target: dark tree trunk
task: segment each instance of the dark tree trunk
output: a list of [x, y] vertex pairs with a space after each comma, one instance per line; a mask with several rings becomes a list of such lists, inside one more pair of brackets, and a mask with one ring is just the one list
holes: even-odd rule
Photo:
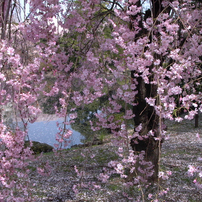
[[196, 114], [195, 117], [195, 128], [198, 128], [199, 124], [199, 114]]
[[[146, 103], [145, 99], [150, 97], [157, 98], [157, 86], [151, 83], [147, 84], [145, 83], [140, 74], [136, 79], [138, 83], [136, 90], [138, 90], [138, 93], [135, 98], [135, 102], [137, 105], [133, 107], [133, 113], [135, 114], [134, 121], [135, 128], [141, 124], [142, 124], [142, 129], [139, 133], [140, 136], [146, 136], [151, 129], [153, 132], [154, 136], [148, 136], [148, 138], [143, 138], [140, 140], [137, 138], [133, 138], [130, 143], [135, 153], [138, 153], [145, 150], [145, 161], [152, 162], [153, 166], [153, 174], [151, 177], [147, 177], [148, 182], [154, 182], [158, 180], [159, 155], [161, 143], [155, 138], [159, 136], [159, 118], [155, 111], [154, 107], [151, 106]], [[144, 21], [148, 17], [156, 18], [163, 9], [161, 5], [162, 0], [152, 0], [152, 6], [151, 10], [146, 11], [144, 17]], [[141, 20], [138, 25], [143, 29], [136, 36], [135, 41], [142, 36], [146, 36], [147, 32], [143, 27], [143, 23]], [[137, 163], [136, 167], [140, 167], [142, 170], [146, 167], [138, 163]], [[132, 70], [131, 75], [132, 81], [134, 78], [134, 74], [138, 74]], [[131, 16], [131, 21], [136, 18], [139, 16]], [[136, 173], [131, 175], [141, 175], [141, 173], [137, 171]], [[150, 68], [150, 73], [152, 73], [153, 65]], [[150, 83], [153, 79], [153, 76], [150, 77]], [[157, 54], [155, 59], [158, 59], [159, 57]], [[132, 180], [130, 175], [128, 180]], [[139, 0], [138, 5], [142, 4]], [[152, 40], [151, 36], [149, 40]]]
[[2, 0], [0, 4], [1, 8], [1, 30], [2, 28], [1, 33], [1, 39], [5, 39], [6, 35], [6, 29], [9, 17], [9, 14], [11, 6], [11, 0], [7, 0], [7, 5], [5, 0]]
[[[145, 84], [144, 80], [140, 77], [138, 79], [138, 85], [137, 87], [138, 93], [135, 99], [138, 104], [133, 108], [133, 112], [135, 115], [134, 119], [135, 127], [140, 126], [138, 125], [142, 124], [142, 130], [141, 130], [139, 135], [142, 136], [146, 136], [151, 129], [154, 133], [154, 136], [148, 136], [148, 138], [142, 138], [142, 140], [140, 140], [136, 138], [131, 139], [131, 146], [136, 154], [137, 154], [142, 151], [145, 151], [145, 160], [148, 161], [152, 162], [154, 169], [153, 167], [154, 174], [150, 177], [146, 179], [150, 181], [150, 182], [154, 182], [157, 181], [158, 177], [158, 164], [159, 158], [160, 144], [158, 140], [155, 140], [155, 137], [159, 137], [159, 118], [155, 111], [154, 107], [149, 106], [146, 102], [145, 99], [147, 97], [156, 97], [157, 93], [157, 86], [150, 84]], [[141, 170], [145, 166], [137, 165], [137, 167], [140, 166]]]

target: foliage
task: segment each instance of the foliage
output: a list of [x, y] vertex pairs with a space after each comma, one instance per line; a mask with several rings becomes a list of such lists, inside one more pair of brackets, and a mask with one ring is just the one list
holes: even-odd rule
[[[43, 153], [52, 152], [54, 148], [51, 146], [45, 143], [41, 143], [36, 141], [32, 141], [32, 144], [31, 149], [34, 153], [35, 154], [39, 154], [43, 152]], [[30, 142], [29, 141], [25, 141], [25, 147], [26, 147], [30, 146]]]
[[[145, 11], [143, 1], [134, 0], [124, 1], [115, 0], [111, 1], [90, 0], [86, 1], [33, 0], [29, 2], [30, 11], [28, 20], [24, 15], [24, 20], [17, 19], [19, 8], [26, 8], [28, 2], [24, 0], [24, 6], [17, 7], [16, 1], [10, 0], [1, 2], [1, 13], [0, 22], [1, 26], [0, 57], [1, 66], [0, 81], [1, 129], [0, 133], [1, 145], [3, 149], [1, 153], [0, 174], [1, 199], [8, 201], [32, 201], [27, 188], [29, 183], [22, 183], [16, 177], [26, 177], [27, 160], [33, 157], [29, 147], [24, 148], [24, 140], [27, 135], [27, 125], [36, 121], [38, 116], [41, 112], [40, 101], [45, 98], [50, 105], [44, 106], [45, 111], [55, 103], [51, 111], [64, 119], [63, 123], [57, 125], [59, 130], [55, 137], [60, 142], [56, 146], [58, 150], [68, 145], [68, 140], [72, 133], [66, 126], [71, 124], [75, 127], [84, 126], [86, 135], [103, 134], [106, 130], [110, 130], [114, 137], [113, 143], [117, 146], [117, 154], [123, 159], [119, 161], [112, 161], [108, 166], [115, 170], [111, 172], [101, 173], [100, 179], [104, 184], [109, 178], [110, 174], [118, 173], [123, 180], [130, 180], [130, 184], [139, 186], [140, 196], [139, 200], [145, 201], [142, 184], [157, 181], [161, 177], [158, 172], [162, 140], [167, 137], [163, 127], [163, 119], [180, 121], [184, 119], [192, 119], [198, 112], [202, 111], [200, 82], [201, 76], [202, 38], [200, 1], [157, 1], [151, 0], [149, 9]], [[11, 103], [16, 119], [16, 128], [12, 131], [4, 124], [3, 113], [7, 105]], [[38, 172], [44, 175], [48, 173], [49, 164], [36, 168]], [[178, 108], [187, 110], [187, 114], [179, 117], [176, 112]], [[201, 170], [190, 167], [189, 173], [198, 172], [201, 179]], [[17, 127], [19, 118], [23, 124], [23, 131]], [[49, 73], [55, 82], [48, 82], [46, 77]], [[133, 133], [129, 132], [132, 120], [135, 127]], [[82, 172], [75, 168], [78, 177], [82, 179]], [[75, 185], [73, 189], [77, 195], [79, 186]], [[158, 188], [155, 200], [162, 193]], [[11, 23], [16, 11], [16, 23]], [[197, 186], [201, 187], [201, 181], [197, 178]], [[180, 102], [178, 107], [176, 103], [176, 96]], [[125, 170], [130, 171], [129, 178], [126, 174]], [[173, 118], [173, 112], [177, 116]], [[18, 195], [17, 189], [21, 190]], [[130, 195], [126, 195], [130, 200]]]

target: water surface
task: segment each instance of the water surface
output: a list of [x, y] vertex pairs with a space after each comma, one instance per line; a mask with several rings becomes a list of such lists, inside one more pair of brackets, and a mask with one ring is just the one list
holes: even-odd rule
[[[62, 123], [62, 119], [56, 119], [58, 120], [44, 121], [38, 121], [34, 123], [31, 124], [30, 122], [28, 125], [28, 133], [30, 140], [35, 141], [41, 142], [42, 143], [46, 143], [52, 146], [53, 146], [58, 143], [55, 139], [55, 136], [58, 131], [58, 129], [56, 125], [57, 122]], [[78, 132], [72, 129], [71, 126], [67, 126], [67, 128], [72, 130], [73, 132], [73, 133], [69, 140], [70, 140], [70, 143], [67, 148], [69, 148], [74, 145], [78, 144], [82, 144], [81, 140], [84, 139], [84, 136], [83, 136]]]

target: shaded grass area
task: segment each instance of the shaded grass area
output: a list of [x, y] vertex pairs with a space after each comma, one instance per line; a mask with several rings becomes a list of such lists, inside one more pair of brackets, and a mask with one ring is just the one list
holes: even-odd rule
[[[141, 196], [141, 191], [144, 192], [145, 201], [151, 201], [148, 197], [149, 193], [155, 196], [158, 185], [162, 191], [169, 188], [168, 192], [166, 195], [159, 197], [159, 201], [174, 202], [185, 202], [194, 201], [198, 202], [202, 201], [202, 195], [201, 191], [196, 189], [193, 182], [193, 178], [189, 178], [187, 174], [188, 169], [188, 165], [193, 163], [195, 166], [198, 157], [201, 157], [202, 150], [202, 146], [200, 142], [194, 142], [195, 133], [199, 131], [200, 133], [200, 128], [196, 130], [192, 127], [187, 127], [188, 133], [183, 132], [183, 127], [187, 126], [187, 122], [182, 124], [178, 123], [171, 124], [168, 131], [171, 135], [169, 140], [165, 141], [162, 148], [160, 170], [164, 172], [171, 171], [172, 175], [166, 180], [160, 181], [160, 184], [155, 184], [149, 187], [132, 186], [132, 188], [128, 188], [123, 185], [126, 182], [117, 174], [113, 174], [108, 180], [107, 184], [101, 183], [98, 179], [99, 173], [105, 173], [105, 169], [109, 171], [108, 164], [111, 160], [115, 161], [119, 161], [120, 159], [116, 152], [117, 148], [110, 144], [110, 139], [102, 145], [95, 145], [91, 147], [77, 148], [73, 148], [60, 151], [56, 157], [52, 152], [43, 155], [43, 160], [46, 161], [48, 160], [53, 168], [53, 172], [51, 179], [45, 178], [41, 182], [44, 186], [38, 184], [38, 188], [34, 194], [39, 197], [40, 201], [49, 201], [50, 197], [54, 201], [58, 201], [57, 197], [59, 197], [58, 191], [59, 189], [64, 190], [64, 198], [68, 201], [72, 201], [76, 202], [81, 201], [127, 201], [132, 201], [136, 200], [138, 196]], [[83, 187], [79, 187], [79, 193], [76, 198], [76, 194], [72, 190], [73, 184], [89, 183], [93, 181], [101, 188], [93, 190]], [[78, 177], [74, 168], [75, 164], [79, 172], [84, 171], [83, 177]], [[128, 199], [123, 193], [128, 194], [132, 199]], [[36, 174], [36, 170], [32, 167], [32, 172]], [[59, 185], [59, 181], [64, 182], [63, 185]]]

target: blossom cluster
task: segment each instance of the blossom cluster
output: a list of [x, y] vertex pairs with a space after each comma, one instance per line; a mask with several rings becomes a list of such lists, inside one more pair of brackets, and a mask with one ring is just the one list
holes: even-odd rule
[[[161, 121], [167, 119], [178, 121], [185, 119], [193, 119], [198, 112], [202, 111], [200, 86], [201, 74], [202, 39], [201, 20], [202, 13], [200, 9], [193, 9], [189, 1], [150, 1], [159, 3], [159, 11], [150, 8], [152, 16], [142, 15], [143, 7], [139, 6], [140, 1], [130, 0], [125, 2], [119, 1], [107, 2], [105, 6], [100, 0], [78, 1], [69, 1], [49, 0], [45, 1], [31, 0], [29, 20], [17, 23], [16, 27], [3, 30], [5, 14], [6, 10], [1, 13], [2, 35], [0, 43], [0, 107], [0, 132], [1, 146], [5, 149], [0, 152], [1, 157], [0, 170], [0, 180], [2, 188], [1, 198], [12, 200], [8, 197], [14, 195], [13, 191], [18, 185], [25, 195], [29, 198], [27, 191], [17, 180], [16, 175], [20, 178], [27, 176], [27, 159], [32, 159], [32, 155], [29, 147], [24, 148], [24, 141], [27, 137], [27, 125], [36, 121], [42, 110], [41, 104], [46, 98], [59, 97], [57, 103], [53, 103], [54, 112], [65, 121], [58, 125], [58, 132], [55, 139], [60, 143], [54, 146], [60, 149], [67, 146], [72, 133], [67, 127], [77, 119], [77, 110], [105, 98], [108, 100], [106, 105], [100, 105], [99, 112], [92, 114], [97, 120], [93, 122], [87, 117], [92, 130], [98, 132], [102, 129], [109, 129], [114, 137], [114, 142], [118, 149], [119, 157], [123, 159], [119, 162], [111, 162], [110, 166], [123, 178], [127, 178], [126, 172], [127, 168], [131, 174], [137, 172], [139, 176], [133, 177], [133, 183], [146, 183], [146, 179], [152, 176], [154, 172], [152, 163], [145, 160], [145, 154], [142, 150], [138, 154], [130, 148], [130, 139], [141, 140], [151, 138], [157, 142], [162, 140], [164, 133]], [[16, 126], [13, 130], [4, 124], [3, 112], [8, 104], [11, 104], [16, 121]], [[160, 123], [154, 123], [160, 128], [154, 129], [150, 127], [154, 113]], [[41, 166], [36, 170], [43, 175], [49, 168], [49, 164]], [[159, 172], [158, 177], [166, 180], [170, 173]], [[110, 175], [101, 173], [100, 178], [105, 183]], [[182, 117], [177, 116], [180, 110], [186, 110], [187, 114]], [[75, 171], [80, 178], [84, 173], [75, 167]], [[194, 167], [189, 167], [190, 176], [196, 171]], [[132, 136], [129, 132], [131, 126], [136, 127]], [[23, 124], [23, 130], [18, 128], [19, 119]], [[128, 149], [126, 157], [123, 151], [123, 146]], [[79, 187], [75, 185], [73, 188], [76, 194]], [[147, 116], [140, 116], [148, 110]], [[18, 171], [24, 168], [24, 173]], [[7, 2], [4, 7], [8, 9]], [[54, 82], [49, 82], [51, 77]], [[131, 119], [134, 124], [129, 124]], [[150, 194], [147, 198], [153, 198]], [[58, 24], [54, 23], [56, 18]], [[144, 105], [142, 110], [140, 104]], [[92, 183], [95, 188], [97, 185]]]

